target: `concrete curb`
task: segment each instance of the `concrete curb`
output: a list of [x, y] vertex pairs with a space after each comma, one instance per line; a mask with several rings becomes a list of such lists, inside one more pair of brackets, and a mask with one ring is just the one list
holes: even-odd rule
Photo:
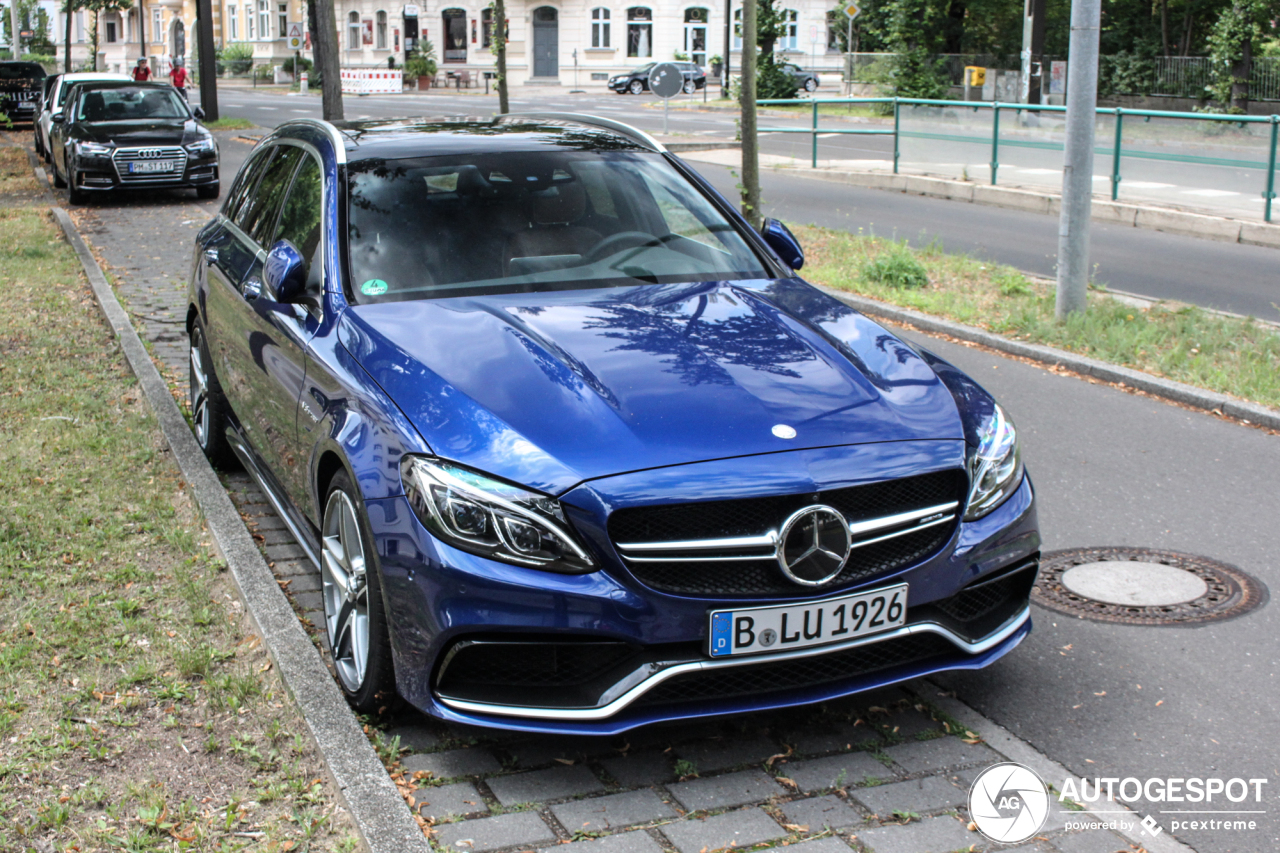
[[100, 307], [146, 397], [183, 476], [200, 507], [219, 550], [228, 565], [243, 600], [285, 684], [308, 727], [347, 809], [370, 853], [430, 853], [430, 844], [411, 816], [403, 800], [297, 618], [217, 476], [200, 449], [184, 417], [102, 271], [65, 210], [53, 206], [52, 211], [77, 254]]
[[1228, 416], [1280, 431], [1280, 411], [1139, 371], [1107, 363], [1047, 346], [1016, 341], [970, 326], [905, 309], [844, 291], [823, 287], [825, 292], [863, 313], [901, 324], [911, 325], [923, 331], [943, 334], [962, 340], [982, 345], [1001, 352], [1064, 368], [1108, 382], [1119, 383], [1155, 396], [1208, 411], [1216, 411]]
[[[779, 165], [761, 167], [779, 173], [869, 188], [883, 189], [1057, 216], [1060, 208], [1060, 196], [1027, 190], [917, 175], [854, 171]], [[1095, 197], [1092, 202], [1092, 220], [1213, 240], [1253, 245], [1270, 248], [1280, 248], [1280, 226], [1258, 221], [1240, 220], [1153, 206], [1115, 202]]]
[[[929, 686], [935, 688], [935, 695], [925, 698], [967, 728], [981, 735], [985, 742], [1010, 760], [1032, 769], [1047, 783], [1059, 787], [1064, 779], [1078, 775], [959, 700], [948, 695], [934, 684], [926, 681]], [[1168, 835], [1162, 834], [1153, 836], [1140, 830], [1116, 829], [1119, 833], [1150, 853], [1195, 853], [1192, 848]], [[1108, 822], [1115, 819], [1117, 815], [1096, 813], [1087, 808], [1080, 815], [1101, 822]], [[1107, 802], [1107, 808], [1125, 808], [1131, 813], [1134, 825], [1141, 821], [1142, 815], [1119, 802]]]

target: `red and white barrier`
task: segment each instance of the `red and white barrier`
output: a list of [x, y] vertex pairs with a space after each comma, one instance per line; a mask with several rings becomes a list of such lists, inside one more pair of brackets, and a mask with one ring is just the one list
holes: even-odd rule
[[344, 94], [397, 94], [403, 92], [403, 69], [340, 68], [341, 90]]

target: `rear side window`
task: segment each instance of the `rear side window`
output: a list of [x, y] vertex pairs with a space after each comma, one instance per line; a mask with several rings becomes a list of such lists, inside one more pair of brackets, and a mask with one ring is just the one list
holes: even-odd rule
[[287, 240], [295, 246], [305, 260], [309, 271], [320, 243], [321, 225], [322, 176], [319, 164], [313, 157], [307, 156], [298, 170], [283, 208], [276, 240]]
[[277, 152], [266, 168], [260, 181], [237, 218], [237, 224], [252, 240], [264, 246], [273, 234], [278, 215], [293, 172], [303, 153], [301, 149], [291, 146], [279, 146]]
[[277, 149], [272, 148], [256, 152], [252, 155], [248, 164], [242, 168], [229, 193], [222, 212], [229, 219], [238, 223], [238, 215], [258, 181], [266, 164]]

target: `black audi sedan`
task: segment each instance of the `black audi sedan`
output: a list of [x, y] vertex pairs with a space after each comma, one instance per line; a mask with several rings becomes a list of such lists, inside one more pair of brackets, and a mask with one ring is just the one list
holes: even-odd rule
[[[649, 89], [648, 78], [656, 63], [651, 62], [626, 73], [612, 76], [609, 80], [608, 87], [618, 94], [641, 94]], [[683, 91], [688, 95], [706, 86], [706, 72], [694, 62], [677, 61], [670, 63], [678, 67], [684, 77]]]
[[50, 153], [55, 187], [67, 187], [71, 204], [83, 203], [90, 192], [137, 188], [141, 189], [193, 187], [201, 199], [217, 198], [220, 191], [218, 148], [213, 135], [196, 121], [204, 116], [199, 107], [192, 109], [169, 83], [87, 82], [74, 85], [61, 111], [52, 115]]
[[4, 113], [13, 123], [23, 123], [33, 121], [36, 114], [42, 87], [47, 76], [43, 67], [37, 63], [25, 61], [0, 61], [0, 113]]

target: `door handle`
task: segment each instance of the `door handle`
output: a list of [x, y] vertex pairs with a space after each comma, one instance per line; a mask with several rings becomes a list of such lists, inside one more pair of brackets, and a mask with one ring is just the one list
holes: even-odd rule
[[244, 282], [242, 289], [242, 293], [245, 299], [249, 301], [254, 301], [261, 295], [263, 286], [262, 281], [255, 276], [250, 278]]
[[209, 248], [204, 251], [204, 258], [207, 263], [212, 264], [218, 263], [220, 259], [220, 254], [218, 250], [213, 248]]

